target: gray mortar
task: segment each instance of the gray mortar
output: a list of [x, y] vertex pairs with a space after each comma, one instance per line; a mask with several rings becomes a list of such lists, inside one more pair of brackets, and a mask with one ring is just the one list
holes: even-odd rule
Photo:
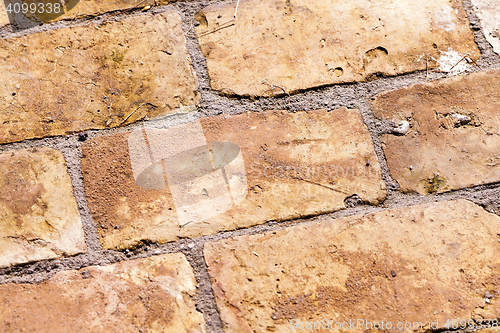
[[[172, 10], [179, 12], [183, 19], [182, 27], [187, 40], [187, 45], [200, 85], [201, 100], [198, 110], [202, 117], [224, 114], [240, 114], [247, 111], [260, 112], [273, 109], [287, 110], [291, 112], [325, 109], [330, 111], [343, 107], [359, 109], [373, 140], [375, 150], [381, 166], [383, 178], [387, 187], [387, 199], [378, 206], [367, 205], [354, 196], [346, 200], [347, 209], [317, 216], [305, 216], [299, 219], [283, 221], [272, 221], [248, 228], [221, 232], [211, 235], [162, 244], [145, 244], [138, 248], [121, 252], [102, 249], [100, 244], [96, 226], [91, 216], [85, 196], [81, 164], [83, 142], [78, 140], [78, 134], [30, 140], [0, 145], [0, 152], [43, 146], [55, 148], [64, 154], [84, 228], [88, 252], [74, 257], [39, 261], [0, 269], [0, 283], [38, 283], [48, 279], [59, 271], [79, 269], [93, 265], [107, 265], [112, 263], [155, 255], [180, 252], [184, 254], [194, 271], [197, 283], [196, 307], [204, 316], [208, 333], [222, 332], [222, 323], [216, 304], [203, 252], [204, 243], [246, 235], [275, 231], [306, 223], [321, 222], [333, 219], [431, 202], [459, 199], [466, 199], [482, 206], [489, 212], [500, 215], [500, 183], [490, 184], [444, 193], [423, 196], [415, 193], [405, 194], [398, 191], [399, 185], [390, 175], [381, 142], [381, 136], [392, 132], [393, 124], [375, 117], [371, 111], [370, 100], [378, 93], [447, 77], [447, 73], [419, 71], [395, 77], [382, 78], [369, 82], [342, 84], [311, 89], [289, 96], [260, 98], [256, 99], [223, 96], [210, 88], [209, 79], [205, 58], [201, 53], [194, 32], [194, 15], [205, 6], [235, 1], [203, 1], [180, 2], [153, 8], [145, 13], [138, 10], [125, 13], [113, 12], [97, 17], [91, 17], [45, 24], [13, 33], [10, 27], [0, 28], [0, 38], [11, 38], [37, 32], [117, 20], [134, 15], [150, 15]], [[474, 67], [472, 71], [477, 71], [500, 67], [500, 59], [486, 40], [479, 20], [469, 0], [463, 1], [476, 41], [482, 55], [478, 62], [482, 69]], [[125, 132], [143, 126], [142, 121], [120, 128], [86, 131], [89, 140], [99, 136]], [[171, 118], [174, 124], [182, 120]]]

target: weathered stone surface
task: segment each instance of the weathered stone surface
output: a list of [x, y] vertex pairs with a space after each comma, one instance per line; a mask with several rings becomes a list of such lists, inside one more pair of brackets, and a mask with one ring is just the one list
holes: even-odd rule
[[403, 121], [409, 122], [410, 127], [406, 135], [384, 135], [383, 140], [385, 153], [391, 174], [400, 185], [403, 192], [417, 191], [422, 194], [447, 191], [500, 181], [500, 115], [498, 111], [500, 104], [498, 93], [500, 89], [500, 70], [493, 70], [404, 88], [378, 95], [372, 103], [375, 116], [384, 118], [397, 124]]
[[126, 248], [144, 240], [159, 242], [173, 241], [181, 237], [191, 237], [260, 224], [272, 220], [285, 220], [335, 211], [345, 208], [344, 199], [356, 193], [365, 203], [378, 204], [384, 200], [386, 192], [379, 165], [370, 136], [358, 110], [339, 109], [333, 112], [317, 111], [290, 113], [279, 111], [201, 118], [201, 124], [207, 142], [232, 142], [240, 147], [243, 158], [249, 192], [242, 202], [222, 214], [208, 219], [201, 223], [191, 223], [181, 228], [170, 189], [145, 189], [138, 186], [134, 180], [127, 143], [130, 134], [121, 134], [101, 137], [88, 142], [83, 147], [84, 157], [82, 161], [85, 188], [90, 210], [97, 224], [102, 244], [106, 248]]
[[485, 36], [488, 41], [493, 47], [494, 51], [500, 55], [500, 10], [497, 0], [472, 0], [475, 10], [481, 21], [481, 22]]
[[0, 154], [0, 267], [4, 267], [9, 265], [78, 254], [86, 251], [84, 235], [76, 202], [73, 193], [71, 181], [67, 172], [63, 155], [54, 149], [46, 148], [37, 148], [30, 150], [22, 150]]
[[9, 18], [6, 11], [5, 5], [3, 1], [1, 1], [0, 4], [0, 27], [2, 27], [8, 24], [9, 24]]
[[109, 1], [89, 0], [80, 0], [73, 8], [64, 15], [58, 18], [58, 20], [65, 19], [74, 19], [90, 15], [95, 16], [114, 11], [126, 10], [137, 7], [138, 8], [144, 8], [148, 6], [159, 5], [164, 5], [177, 0], [143, 0], [145, 1], [137, 0], [113, 0]]
[[[4, 0], [0, 5], [0, 27], [10, 24], [26, 25], [28, 27], [41, 22], [47, 23], [62, 20], [68, 20], [80, 18], [88, 16], [96, 16], [111, 12], [129, 11], [137, 8], [147, 10], [153, 6], [164, 5], [177, 1], [175, 0], [110, 0], [106, 1], [90, 0], [66, 0], [62, 6], [54, 7], [57, 3], [62, 4], [57, 0], [45, 0], [42, 2], [35, 0], [25, 0], [22, 2], [31, 5], [33, 3], [37, 5], [38, 10], [29, 10], [24, 15], [21, 11], [14, 16], [13, 6], [9, 7], [11, 0]], [[5, 9], [6, 6], [11, 9], [9, 23], [9, 16]], [[42, 3], [45, 7], [39, 7]], [[50, 10], [50, 14], [46, 13]]]
[[81, 269], [77, 271], [61, 271], [47, 281], [39, 284], [7, 284], [0, 286], [0, 321], [3, 332], [155, 332], [198, 333], [205, 332], [203, 315], [196, 311], [192, 297], [196, 294], [194, 274], [183, 254], [170, 254], [159, 256], [122, 262], [104, 267], [94, 266]]
[[[498, 256], [500, 249], [500, 217], [489, 213], [469, 201], [457, 200], [402, 208], [323, 222], [313, 223], [259, 235], [243, 236], [214, 243], [207, 243], [204, 251], [214, 291], [226, 333], [267, 332], [296, 332], [289, 321], [296, 318], [298, 322], [320, 321], [324, 318], [338, 322], [361, 319], [372, 322], [391, 322], [396, 333], [397, 322], [427, 322], [438, 320], [441, 329], [448, 319], [497, 318], [500, 312], [500, 260]], [[368, 332], [365, 325], [348, 329], [349, 332]], [[487, 304], [484, 294], [488, 291], [494, 295]]]
[[480, 56], [467, 17], [460, 0], [440, 0], [410, 1], [386, 0], [373, 2], [369, 0], [272, 0], [247, 0], [240, 3], [234, 25], [224, 23], [233, 20], [236, 4], [214, 5], [203, 9], [196, 17], [200, 23], [196, 31], [201, 49], [206, 57], [212, 87], [227, 95], [265, 96], [296, 92], [304, 89], [337, 83], [369, 80], [381, 76], [388, 76], [436, 67], [437, 62], [444, 53], [450, 51], [467, 54], [475, 60]]
[[167, 12], [153, 16], [140, 16], [130, 17], [119, 22], [74, 27], [38, 33], [17, 38], [0, 40], [0, 67], [2, 74], [0, 85], [0, 143], [69, 133], [90, 129], [99, 129], [120, 126], [147, 117], [151, 118], [179, 107], [197, 102], [197, 80], [191, 66], [180, 24], [181, 20], [177, 13]]

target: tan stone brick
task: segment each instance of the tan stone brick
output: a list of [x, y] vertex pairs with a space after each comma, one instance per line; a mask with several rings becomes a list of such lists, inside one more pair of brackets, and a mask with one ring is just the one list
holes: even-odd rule
[[50, 148], [37, 148], [30, 150], [21, 150], [0, 154], [0, 268], [13, 264], [25, 263], [45, 259], [50, 259], [73, 255], [85, 252], [86, 248], [82, 226], [70, 179], [67, 172], [63, 155], [59, 152]]
[[203, 316], [197, 312], [192, 298], [196, 292], [194, 274], [183, 254], [170, 254], [159, 256], [122, 262], [106, 266], [94, 266], [72, 271], [61, 271], [48, 280], [39, 284], [5, 284], [0, 287], [0, 310], [2, 314], [0, 321], [3, 332], [138, 332], [153, 332], [199, 333], [205, 332]]
[[304, 0], [288, 1], [250, 0], [241, 2], [233, 25], [225, 23], [233, 19], [236, 4], [214, 5], [203, 9], [196, 17], [201, 24], [195, 29], [201, 49], [206, 58], [212, 87], [227, 95], [257, 96], [290, 93], [305, 89], [338, 83], [369, 80], [381, 76], [389, 76], [437, 67], [436, 59], [449, 56], [445, 52], [467, 54], [475, 60], [480, 56], [465, 12], [460, 0], [436, 0], [414, 1], [386, 0], [374, 2], [369, 0]]
[[475, 10], [481, 21], [484, 33], [487, 40], [493, 47], [494, 51], [498, 54], [500, 54], [500, 10], [497, 0], [472, 0]]
[[[201, 124], [207, 142], [232, 142], [240, 147], [246, 172], [245, 188], [248, 192], [245, 199], [222, 214], [209, 218], [204, 223], [192, 223], [182, 227], [178, 220], [178, 212], [169, 188], [152, 190], [139, 187], [134, 179], [127, 142], [131, 134], [122, 134], [100, 137], [84, 144], [82, 165], [85, 187], [90, 210], [97, 224], [103, 248], [126, 248], [144, 240], [161, 243], [175, 240], [180, 237], [192, 237], [260, 224], [272, 220], [285, 220], [335, 211], [345, 208], [344, 200], [355, 193], [366, 202], [376, 205], [385, 199], [386, 191], [377, 157], [370, 136], [358, 110], [341, 109], [333, 112], [317, 111], [290, 113], [280, 111], [202, 118]], [[205, 189], [211, 188], [207, 182]]]
[[497, 137], [500, 133], [500, 116], [498, 112], [500, 101], [498, 94], [500, 90], [500, 70], [494, 70], [413, 86], [380, 94], [373, 101], [374, 116], [384, 118], [397, 124], [405, 120], [411, 125], [406, 135], [399, 136], [390, 134], [383, 136], [384, 149], [390, 171], [395, 180], [399, 183], [403, 192], [417, 191], [422, 194], [447, 191], [500, 181], [500, 142]]
[[5, 4], [2, 0], [0, 3], [0, 27], [2, 27], [9, 24], [9, 19], [8, 15], [6, 11]]
[[[339, 322], [361, 319], [366, 323], [347, 332], [367, 332], [366, 322], [391, 322], [395, 332], [408, 331], [395, 329], [398, 322], [422, 322], [428, 326], [429, 320], [438, 320], [440, 328], [450, 319], [497, 318], [500, 311], [500, 260], [498, 256], [500, 249], [500, 218], [465, 200], [458, 200], [427, 204], [308, 224], [269, 233], [235, 238], [206, 244], [204, 251], [218, 307], [227, 333], [266, 332], [297, 332], [289, 322], [295, 318], [298, 322], [312, 322], [327, 319]], [[486, 290], [495, 293], [488, 305], [485, 300]]]
[[57, 20], [66, 19], [71, 19], [80, 18], [86, 16], [95, 16], [114, 11], [121, 11], [136, 7], [140, 8], [144, 8], [148, 6], [159, 5], [165, 5], [172, 2], [175, 2], [176, 0], [127, 0], [110, 0], [106, 1], [92, 0], [79, 0], [78, 3], [65, 14], [57, 18]]
[[[37, 6], [41, 3], [45, 5], [48, 11], [49, 7], [51, 14], [48, 14], [39, 10], [33, 12], [30, 10], [23, 16], [21, 11], [16, 19], [21, 23], [21, 20], [27, 20], [34, 23], [45, 22], [52, 22], [62, 20], [68, 20], [80, 18], [88, 16], [97, 16], [105, 13], [117, 11], [126, 11], [138, 8], [146, 9], [152, 6], [165, 5], [177, 0], [110, 0], [106, 1], [90, 0], [66, 0], [64, 6], [59, 7], [55, 10], [51, 9], [57, 4], [62, 2], [58, 0], [46, 0], [42, 2], [35, 0], [26, 0], [22, 2], [29, 4], [35, 3]], [[9, 6], [10, 1], [6, 0], [0, 4], [0, 27], [4, 26], [9, 24], [9, 18], [5, 6]], [[46, 6], [50, 3], [50, 7]], [[14, 19], [13, 14], [11, 18]]]
[[99, 129], [119, 126], [145, 118], [167, 113], [176, 108], [198, 102], [197, 80], [191, 66], [180, 24], [181, 20], [177, 13], [167, 12], [153, 16], [140, 16], [130, 17], [119, 22], [109, 22], [102, 25], [88, 25], [38, 33], [17, 38], [0, 40], [0, 68], [2, 75], [0, 86], [0, 143], [57, 135], [92, 129]]

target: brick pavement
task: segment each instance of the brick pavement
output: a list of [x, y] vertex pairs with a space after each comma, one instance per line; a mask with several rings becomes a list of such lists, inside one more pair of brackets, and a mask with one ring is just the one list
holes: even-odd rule
[[500, 218], [499, 83], [498, 6], [491, 0], [378, 1], [309, 0], [183, 1], [68, 1], [65, 15], [26, 13], [27, 26], [10, 24], [4, 3], [0, 4], [0, 253], [0, 331], [5, 332], [341, 332], [498, 331], [500, 316]]

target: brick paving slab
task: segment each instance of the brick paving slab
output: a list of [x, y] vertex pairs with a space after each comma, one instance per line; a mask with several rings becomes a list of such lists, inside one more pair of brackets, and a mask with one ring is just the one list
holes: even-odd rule
[[460, 0], [438, 0], [412, 1], [386, 0], [374, 2], [369, 0], [249, 0], [240, 2], [236, 21], [232, 21], [235, 10], [235, 3], [209, 6], [196, 15], [199, 25], [196, 30], [201, 50], [207, 58], [207, 64], [212, 88], [228, 95], [257, 96], [281, 95], [330, 84], [369, 80], [382, 76], [389, 76], [437, 67], [436, 59], [444, 63], [450, 55], [467, 54], [475, 60], [480, 56], [465, 12]]
[[497, 0], [471, 0], [475, 10], [480, 19], [486, 39], [493, 47], [494, 51], [498, 54], [500, 54], [500, 8]]
[[[74, 19], [90, 16], [97, 16], [109, 12], [130, 10], [136, 8], [147, 9], [152, 6], [164, 5], [177, 1], [175, 0], [170, 1], [166, 0], [114, 0], [102, 1], [96, 0], [71, 0], [66, 2], [65, 11], [67, 13], [53, 18], [39, 13], [31, 14], [29, 11], [25, 16], [32, 20], [45, 22]], [[56, 1], [50, 1], [54, 3]]]
[[8, 24], [9, 24], [9, 19], [5, 6], [4, 1], [0, 1], [0, 27], [2, 27]]
[[[449, 319], [461, 319], [498, 318], [500, 311], [500, 260], [498, 256], [500, 249], [500, 218], [465, 199], [408, 207], [304, 225], [264, 234], [244, 236], [212, 243], [206, 243], [204, 251], [218, 307], [225, 327], [223, 332], [296, 332], [289, 320], [297, 319], [295, 324], [327, 319], [339, 322], [360, 319], [365, 321], [361, 327], [347, 328], [352, 332], [366, 332], [366, 322], [391, 322], [395, 329], [398, 322], [425, 322], [438, 320], [439, 327]], [[493, 297], [484, 297], [488, 291]]]
[[161, 243], [176, 240], [180, 237], [192, 237], [256, 225], [272, 220], [285, 220], [335, 211], [345, 208], [344, 199], [356, 193], [363, 201], [377, 205], [385, 199], [386, 191], [377, 157], [370, 136], [358, 110], [343, 109], [328, 112], [323, 110], [307, 112], [288, 113], [284, 111], [271, 111], [260, 113], [247, 113], [239, 115], [202, 118], [201, 123], [207, 142], [230, 142], [239, 146], [242, 152], [248, 187], [248, 194], [242, 202], [220, 215], [208, 219], [202, 223], [194, 223], [181, 227], [177, 217], [177, 212], [170, 189], [147, 189], [139, 187], [134, 179], [127, 142], [130, 134], [121, 134], [99, 137], [84, 144], [82, 166], [85, 188], [90, 210], [97, 225], [103, 247], [123, 249], [144, 240]]
[[0, 321], [3, 332], [151, 332], [199, 333], [205, 332], [203, 315], [196, 311], [192, 297], [196, 294], [194, 274], [183, 254], [169, 254], [159, 256], [122, 262], [104, 267], [94, 266], [72, 271], [61, 271], [48, 280], [39, 284], [5, 284], [0, 286]]
[[378, 95], [372, 103], [375, 116], [387, 119], [399, 125], [404, 120], [411, 126], [405, 135], [383, 135], [384, 149], [390, 171], [395, 180], [399, 183], [403, 192], [415, 191], [424, 194], [447, 191], [500, 181], [500, 142], [497, 138], [500, 134], [500, 99], [498, 95], [500, 88], [500, 70], [493, 70], [424, 84], [420, 84]]
[[35, 148], [31, 150], [21, 150], [0, 154], [0, 267], [46, 259], [50, 259], [73, 255], [85, 252], [86, 248], [82, 226], [70, 178], [67, 172], [63, 155], [59, 152], [50, 148]]
[[[28, 0], [22, 1], [30, 6], [32, 2], [41, 7], [40, 3], [45, 5], [50, 4], [50, 10], [51, 14], [46, 14], [45, 9], [49, 10], [47, 6], [42, 13], [39, 7], [34, 7], [39, 9], [35, 11], [31, 10], [22, 15], [22, 10], [14, 17], [13, 8], [9, 0], [4, 0], [0, 5], [0, 27], [15, 23], [23, 25], [32, 26], [41, 22], [48, 23], [63, 20], [70, 20], [84, 18], [82, 17], [97, 16], [111, 12], [124, 12], [139, 8], [144, 11], [149, 9], [153, 6], [167, 5], [178, 0], [110, 0], [106, 1], [90, 0], [66, 0], [65, 5], [57, 8], [54, 6], [61, 1], [55, 0], [45, 1], [41, 2], [36, 0]], [[10, 22], [8, 13], [5, 6], [11, 10], [10, 19], [16, 22]]]
[[128, 10], [135, 7], [142, 8], [146, 8], [147, 6], [160, 5], [164, 5], [177, 1], [175, 0], [170, 1], [166, 0], [112, 0], [105, 1], [93, 0], [80, 0], [72, 9], [65, 14], [57, 18], [56, 20], [80, 18], [86, 16], [94, 16], [101, 15], [108, 12]]
[[17, 38], [0, 40], [0, 68], [2, 75], [0, 86], [0, 143], [58, 135], [92, 129], [101, 129], [124, 125], [147, 117], [151, 118], [179, 107], [198, 102], [197, 88], [198, 84], [186, 47], [186, 42], [180, 26], [181, 22], [180, 15], [171, 11], [158, 15], [129, 17], [120, 22], [74, 27], [38, 33]]

